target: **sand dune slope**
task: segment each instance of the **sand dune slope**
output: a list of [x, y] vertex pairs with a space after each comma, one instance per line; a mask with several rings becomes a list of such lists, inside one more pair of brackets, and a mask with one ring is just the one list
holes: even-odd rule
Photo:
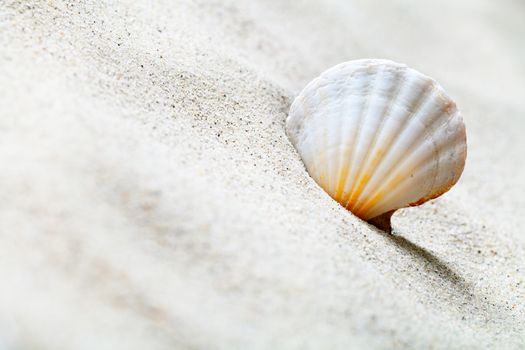
[[[87, 1], [0, 0], [0, 349], [487, 349], [523, 349], [525, 345], [525, 168], [522, 161], [525, 148], [525, 51], [523, 47], [525, 8], [519, 1], [442, 1], [434, 5], [404, 1], [266, 1]], [[467, 124], [469, 151], [465, 173], [456, 187], [444, 196], [421, 207], [399, 211], [393, 219], [396, 234], [390, 237], [358, 219], [335, 203], [311, 180], [285, 134], [284, 123], [291, 100], [307, 82], [335, 63], [365, 57], [381, 57], [403, 62], [437, 79], [457, 101]]]

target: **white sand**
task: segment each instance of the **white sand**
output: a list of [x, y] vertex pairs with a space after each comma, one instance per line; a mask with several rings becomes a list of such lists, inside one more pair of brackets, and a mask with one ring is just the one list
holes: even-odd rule
[[[318, 1], [176, 1], [160, 0], [84, 1], [0, 0], [0, 349], [469, 349], [525, 349], [525, 136], [525, 6], [518, 0], [497, 1], [481, 0], [425, 2], [407, 1], [328, 1], [321, 7]], [[328, 197], [309, 177], [284, 132], [284, 121], [293, 96], [311, 79], [337, 62], [364, 57], [386, 58], [403, 62], [437, 79], [457, 101], [467, 124], [469, 148], [466, 171], [457, 186], [444, 196], [423, 206], [398, 212], [393, 219], [396, 236], [387, 236], [351, 215]]]

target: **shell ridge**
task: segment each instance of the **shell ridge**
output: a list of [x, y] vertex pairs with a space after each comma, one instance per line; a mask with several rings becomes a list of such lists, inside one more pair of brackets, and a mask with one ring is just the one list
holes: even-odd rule
[[[407, 186], [411, 186], [419, 180], [420, 180], [421, 175], [426, 173], [430, 170], [420, 164], [428, 164], [428, 158], [431, 158], [432, 154], [423, 161], [414, 165], [407, 173], [411, 173], [410, 176], [405, 176], [401, 181], [397, 183], [393, 190], [385, 194], [381, 199], [381, 201], [377, 201], [375, 204], [368, 208], [363, 212], [359, 213], [368, 218], [372, 218], [381, 214], [375, 214], [383, 212], [391, 205], [390, 202], [397, 196], [399, 192], [405, 191]], [[417, 169], [419, 167], [421, 168], [414, 173], [413, 170]], [[402, 205], [406, 206], [410, 203], [408, 202]], [[400, 174], [398, 171], [397, 173], [398, 177]], [[390, 180], [391, 183], [394, 180]]]
[[[325, 121], [322, 129], [322, 142], [323, 144], [321, 148], [323, 151], [323, 156], [322, 158], [324, 162], [322, 166], [323, 180], [325, 184], [323, 187], [330, 189], [331, 187], [330, 178], [331, 160], [330, 162], [329, 152], [330, 150], [329, 145], [328, 128], [326, 124], [326, 117], [324, 117]], [[318, 104], [317, 111], [321, 110], [328, 104], [325, 91], [326, 85], [328, 84], [325, 79], [321, 78], [320, 81], [320, 85], [316, 91], [316, 94], [320, 102]]]
[[[383, 130], [387, 122], [387, 117], [391, 117], [392, 112], [395, 105], [394, 101], [400, 96], [404, 84], [407, 80], [406, 69], [402, 69], [399, 73], [401, 80], [397, 90], [394, 95], [389, 106], [388, 113], [385, 117], [383, 122], [382, 127], [378, 133], [379, 138], [385, 130]], [[368, 189], [370, 186], [370, 184], [375, 182], [377, 177], [379, 176], [377, 171], [373, 171], [372, 175], [363, 188], [360, 196], [356, 200], [356, 209], [358, 209], [358, 205], [364, 200], [365, 200]], [[384, 153], [378, 158], [377, 162], [374, 166], [376, 170], [380, 166], [382, 161], [386, 154]], [[387, 145], [391, 145], [395, 140], [393, 138]]]
[[[429, 193], [433, 192], [440, 170], [441, 159], [440, 155], [445, 154], [447, 150], [447, 147], [443, 148], [438, 147], [438, 145], [435, 140], [436, 139], [431, 138], [432, 141], [435, 148], [435, 155], [436, 165], [433, 178], [428, 191]], [[430, 138], [431, 135], [435, 135], [439, 130], [444, 128], [451, 123], [450, 122], [456, 118], [460, 117], [459, 113], [456, 108], [453, 114], [437, 127], [430, 129], [433, 131], [428, 133]], [[447, 113], [446, 106], [444, 112], [443, 110], [442, 115]], [[436, 120], [439, 120], [440, 115]], [[452, 144], [456, 147], [458, 145]]]
[[[437, 144], [435, 138], [432, 136], [437, 134], [440, 130], [445, 128], [456, 118], [460, 117], [459, 113], [454, 106], [454, 113], [449, 114], [448, 109], [448, 104], [446, 104], [441, 107], [445, 109], [440, 109], [440, 113], [436, 113], [435, 119], [429, 124], [429, 127], [425, 127], [424, 131], [425, 133], [425, 140], [421, 141], [423, 142], [428, 139], [433, 143], [434, 149], [435, 161], [436, 161], [434, 174], [431, 182], [428, 188], [427, 192], [432, 193], [434, 189], [440, 170], [441, 157], [439, 156], [445, 153], [450, 149], [446, 147], [444, 148]], [[445, 120], [437, 126], [434, 125], [441, 119], [443, 115], [449, 116], [446, 118], [442, 118]], [[436, 91], [442, 98], [444, 97], [450, 101], [449, 97], [443, 96], [443, 91]]]
[[[429, 163], [427, 158], [412, 167], [411, 170], [418, 169], [413, 175], [413, 177], [407, 177], [403, 179], [400, 183], [398, 183], [394, 190], [388, 193], [383, 199], [383, 207], [373, 206], [368, 209], [366, 214], [371, 218], [381, 214], [382, 211], [387, 211], [388, 207], [393, 205], [389, 202], [394, 198], [401, 192], [406, 191], [407, 187], [411, 186], [411, 179], [413, 182], [424, 176], [424, 174], [429, 170], [430, 164], [429, 167], [421, 166], [421, 164]], [[455, 182], [451, 181], [451, 183], [446, 185], [448, 188], [443, 192], [439, 193], [439, 194], [434, 191], [427, 191], [428, 194], [425, 195], [421, 198], [417, 198], [411, 201], [406, 201], [408, 202], [404, 205], [409, 207], [410, 203], [414, 203], [426, 197], [434, 197], [447, 191]], [[442, 154], [445, 154], [452, 149], [460, 147], [456, 144], [450, 144], [444, 148]]]
[[[432, 142], [435, 151], [434, 153], [437, 159], [439, 155], [439, 148], [434, 139], [433, 135], [450, 123], [450, 121], [457, 117], [457, 109], [455, 109], [453, 114], [449, 115], [447, 110], [448, 106], [445, 104], [433, 113], [426, 119], [432, 121], [429, 123], [424, 123], [424, 120], [416, 117], [410, 122], [419, 122], [422, 126], [422, 135], [414, 140], [413, 141], [408, 148], [410, 150], [403, 161], [402, 159], [401, 164], [396, 161], [394, 163], [401, 167], [405, 165], [405, 160], [410, 158], [412, 154], [417, 152], [418, 148], [413, 147], [418, 144], [423, 145], [427, 141]], [[362, 207], [368, 205], [369, 199], [364, 203], [358, 203], [354, 209], [358, 212], [360, 212]], [[386, 184], [393, 175], [391, 171], [389, 171], [389, 175], [384, 179]], [[441, 96], [441, 91], [438, 89], [434, 89], [432, 93]], [[436, 164], [435, 176], [437, 179], [437, 174], [439, 171], [439, 164]], [[380, 192], [385, 185], [383, 184], [375, 192]], [[368, 198], [373, 198], [377, 193], [373, 192]], [[370, 184], [374, 183], [375, 179], [368, 182]], [[435, 186], [435, 178], [432, 186]], [[443, 116], [449, 116], [444, 119]], [[434, 187], [430, 187], [429, 190], [433, 188]], [[443, 121], [438, 124], [439, 121]]]
[[[352, 131], [351, 144], [349, 147], [350, 152], [350, 156], [346, 158], [345, 166], [346, 170], [346, 176], [344, 176], [344, 185], [343, 190], [341, 194], [341, 199], [340, 203], [342, 203], [344, 197], [346, 192], [348, 191], [347, 186], [350, 184], [349, 179], [352, 174], [351, 172], [353, 169], [352, 165], [352, 161], [354, 158], [355, 148], [359, 133], [358, 133], [362, 121], [362, 117], [364, 113], [363, 111], [367, 109], [367, 100], [366, 98], [362, 100], [362, 105], [360, 106], [359, 115]], [[370, 88], [370, 86], [367, 86], [367, 92]], [[346, 118], [348, 121], [351, 117], [350, 116]], [[370, 71], [362, 69], [368, 73]], [[358, 71], [354, 72], [354, 76], [355, 75]]]
[[339, 81], [332, 84], [332, 88], [337, 92], [333, 94], [343, 101], [342, 104], [337, 104], [332, 107], [338, 109], [337, 113], [334, 113], [338, 122], [336, 126], [334, 122], [331, 127], [335, 128], [334, 136], [334, 140], [331, 140], [332, 146], [336, 145], [333, 151], [333, 162], [331, 170], [330, 168], [331, 181], [330, 190], [329, 192], [332, 197], [337, 200], [337, 193], [341, 187], [340, 183], [341, 171], [343, 161], [344, 147], [344, 132], [349, 118], [345, 118], [343, 112], [350, 103], [355, 98], [352, 89], [353, 85], [349, 82], [353, 81], [349, 78], [354, 76], [350, 74], [345, 74], [343, 82]]
[[[337, 201], [341, 203], [343, 194], [347, 192], [349, 184], [348, 177], [350, 173], [349, 169], [352, 158], [351, 153], [354, 148], [354, 144], [359, 130], [358, 124], [360, 119], [354, 118], [346, 112], [346, 109], [343, 109], [344, 115], [346, 140], [350, 140], [352, 144], [346, 143], [342, 151], [340, 156], [343, 160], [338, 176], [338, 182], [339, 186], [334, 196]], [[352, 85], [348, 87], [351, 91], [349, 98], [345, 99], [346, 103], [350, 108], [353, 103], [357, 104], [353, 107], [359, 110], [358, 116], [361, 114], [365, 107], [365, 99], [362, 94], [357, 94], [353, 91], [362, 91], [367, 86], [362, 84], [365, 79], [356, 76], [367, 73], [363, 68], [350, 73]]]
[[[433, 136], [439, 133], [441, 129], [445, 128], [456, 118], [460, 117], [457, 108], [452, 115], [449, 115], [446, 109], [448, 108], [445, 106], [445, 110], [438, 114], [435, 120], [430, 125], [430, 131], [427, 129], [425, 129], [425, 138], [422, 142], [426, 140], [430, 140], [434, 147], [434, 152], [436, 164], [434, 174], [431, 182], [428, 188], [427, 192], [432, 193], [434, 189], [440, 170], [441, 156], [450, 150], [450, 148], [446, 147], [449, 143], [444, 144], [445, 147], [441, 147], [442, 145], [437, 143]], [[443, 115], [448, 115], [448, 117], [441, 123], [437, 127], [433, 125], [442, 118]], [[455, 143], [451, 145], [456, 146]]]
[[[424, 158], [410, 167], [408, 173], [412, 173], [416, 169], [421, 168], [424, 164], [429, 162], [433, 157], [440, 159], [442, 155], [447, 153], [451, 149], [457, 147], [457, 145], [453, 143], [445, 143], [442, 147], [438, 147], [433, 140], [430, 136], [429, 138], [424, 140], [430, 140], [433, 146], [434, 151], [430, 153]], [[388, 188], [391, 184], [393, 180], [403, 172], [403, 170], [412, 159], [412, 156], [422, 149], [425, 143], [421, 142], [418, 147], [411, 152], [399, 165], [398, 170], [390, 173], [381, 186], [383, 188]], [[402, 185], [411, 178], [408, 177], [397, 183], [393, 190], [384, 196], [381, 201], [379, 201], [374, 205], [366, 209], [367, 212], [373, 212], [376, 207], [380, 205], [381, 202], [385, 203], [401, 191]], [[439, 167], [436, 165], [432, 182], [432, 183], [425, 192], [429, 193], [433, 192], [437, 178]], [[366, 202], [360, 208], [356, 208], [357, 212], [360, 213], [364, 210], [362, 208], [367, 206], [368, 202]], [[440, 128], [444, 128], [449, 123], [443, 123]], [[413, 181], [418, 180], [414, 174]], [[427, 172], [429, 169], [423, 167]], [[373, 195], [369, 198], [372, 199]], [[416, 201], [420, 198], [413, 200]], [[438, 161], [439, 166], [439, 160]]]
[[[429, 192], [435, 191], [434, 187], [435, 187], [439, 173], [439, 168], [441, 156], [440, 158], [439, 155], [445, 154], [450, 150], [447, 148], [441, 148], [436, 145], [437, 151], [438, 153], [438, 157], [436, 157], [437, 164], [436, 169], [435, 176], [429, 190]], [[445, 123], [441, 124], [437, 129], [433, 130], [433, 134], [437, 134], [440, 130], [445, 128], [449, 126], [453, 121], [458, 120], [462, 120], [461, 115], [457, 109], [455, 109], [454, 113], [447, 119]], [[455, 145], [457, 149], [458, 144], [455, 144]], [[454, 183], [460, 178], [458, 177]], [[462, 146], [461, 144], [458, 146]], [[456, 137], [458, 136], [453, 135]]]
[[[419, 112], [424, 104], [424, 102], [428, 100], [432, 94], [434, 89], [434, 83], [421, 89], [415, 100], [415, 107], [410, 110], [404, 118], [403, 122], [398, 127], [398, 131], [389, 144], [387, 150], [381, 159], [376, 169], [379, 169], [381, 166], [386, 167], [387, 180], [392, 172], [392, 168], [398, 165], [397, 159], [398, 160], [400, 156], [391, 155], [394, 151], [406, 129], [406, 127]], [[374, 192], [372, 192], [369, 198], [373, 198], [377, 193], [383, 189], [385, 181], [382, 185], [378, 186]], [[386, 163], [390, 163], [390, 166], [384, 165]], [[394, 160], [389, 158], [394, 157]], [[357, 211], [360, 208], [356, 208]]]
[[[326, 135], [326, 125], [322, 123], [318, 128], [316, 140], [318, 140], [318, 144], [316, 148], [320, 150], [320, 156], [317, 163], [318, 171], [318, 178], [323, 188], [327, 188], [328, 166], [327, 151], [328, 151]], [[323, 77], [319, 77], [317, 80], [317, 85], [313, 87], [315, 88], [312, 94], [310, 100], [312, 104], [311, 108], [312, 112], [312, 117], [318, 115], [318, 111], [323, 107], [326, 102], [323, 99], [320, 92], [323, 88], [325, 83]], [[319, 123], [322, 121], [317, 118], [317, 122]]]
[[[319, 89], [319, 93], [325, 105], [323, 118], [325, 121], [326, 130], [325, 131], [325, 148], [327, 151], [327, 191], [332, 197], [336, 190], [337, 184], [337, 167], [338, 159], [337, 155], [339, 150], [340, 138], [334, 137], [334, 127], [336, 131], [339, 124], [341, 126], [341, 119], [338, 112], [340, 106], [333, 101], [335, 96], [336, 101], [341, 95], [343, 90], [340, 82], [329, 81], [331, 79], [325, 79], [326, 83], [323, 89]], [[335, 133], [336, 136], [339, 133]], [[342, 85], [346, 86], [347, 84]]]
[[[346, 196], [343, 192], [343, 206], [347, 208], [349, 197], [355, 183], [353, 180], [356, 175], [356, 159], [355, 155], [358, 145], [361, 140], [361, 133], [359, 132], [362, 128], [363, 121], [364, 121], [368, 112], [370, 105], [370, 98], [371, 94], [367, 93], [366, 96], [369, 97], [364, 100], [364, 106], [359, 116], [359, 121], [356, 130], [356, 134], [352, 142], [351, 155], [351, 161], [350, 170], [346, 179], [345, 183], [351, 180], [350, 184], [351, 186]], [[369, 66], [366, 72], [373, 74], [374, 78], [372, 82], [368, 87], [367, 92], [373, 91], [377, 88], [379, 66], [375, 65], [372, 71]]]
[[[338, 126], [337, 140], [336, 145], [337, 143], [340, 150], [341, 146], [341, 140], [343, 140], [343, 130], [344, 118], [339, 117], [338, 120], [339, 121]], [[333, 190], [334, 195], [334, 197], [337, 192], [337, 188], [339, 179], [338, 180], [338, 175], [335, 175], [335, 183], [334, 181], [335, 186]], [[340, 157], [336, 157], [335, 169], [339, 169], [341, 165]]]
[[[367, 96], [365, 106], [366, 108], [362, 111], [360, 121], [359, 127], [357, 128], [359, 131], [356, 138], [357, 142], [354, 146], [355, 150], [359, 150], [362, 146], [360, 145], [367, 140], [363, 140], [363, 134], [362, 132], [363, 124], [368, 118], [370, 111], [370, 107], [375, 98], [379, 93], [379, 89], [381, 78], [384, 73], [385, 66], [377, 64], [377, 65], [373, 67], [377, 69], [374, 72], [374, 77], [372, 85], [370, 87], [370, 92]], [[364, 159], [361, 159], [356, 165], [354, 161], [353, 167], [357, 170], [353, 173], [354, 175], [344, 206], [348, 209], [351, 209], [348, 207], [351, 203], [352, 195], [355, 191], [357, 182], [355, 181], [358, 179], [361, 172], [361, 167]], [[354, 151], [352, 157], [354, 159]]]
[[[320, 175], [320, 179], [322, 183], [322, 188], [329, 188], [329, 178], [330, 162], [328, 158], [329, 141], [328, 141], [326, 124], [325, 124], [320, 128], [322, 144], [320, 148], [322, 151], [322, 164], [320, 164], [321, 171]], [[325, 96], [322, 94], [324, 93], [323, 89], [326, 85], [324, 79], [320, 77], [319, 81], [319, 85], [315, 92], [315, 96], [317, 97], [318, 101], [316, 110], [320, 110], [327, 102]]]
[[367, 120], [374, 119], [370, 115], [372, 107], [381, 94], [381, 81], [384, 76], [386, 68], [386, 65], [377, 64], [377, 70], [374, 74], [374, 82], [367, 99], [367, 108], [363, 113], [362, 119], [364, 123], [361, 123], [358, 141], [355, 147], [358, 150], [365, 149], [365, 154], [361, 159], [357, 159], [356, 172], [350, 189], [345, 207], [351, 210], [354, 198], [354, 194], [359, 184], [359, 179], [362, 173], [364, 164], [365, 164], [368, 153], [368, 149], [364, 146], [369, 140], [365, 136], [362, 129]]
[[[395, 77], [395, 81], [401, 80], [397, 84], [393, 84], [390, 98], [386, 107], [383, 113], [383, 117], [373, 138], [370, 146], [367, 150], [364, 163], [363, 169], [360, 173], [357, 179], [357, 183], [364, 181], [363, 176], [363, 172], [366, 174], [372, 174], [368, 180], [366, 181], [358, 192], [354, 200], [354, 205], [360, 202], [362, 195], [366, 193], [365, 190], [372, 177], [376, 174], [373, 170], [378, 164], [373, 164], [371, 156], [377, 152], [377, 143], [381, 136], [387, 120], [391, 113], [396, 100], [400, 93], [404, 82], [406, 78], [403, 70], [396, 68]], [[380, 162], [380, 157], [376, 162]]]
[[[356, 212], [361, 213], [364, 207], [367, 211], [371, 210], [376, 206], [380, 204], [379, 200], [372, 207], [368, 207], [371, 201], [375, 199], [378, 193], [381, 193], [386, 188], [391, 187], [392, 181], [398, 177], [404, 168], [410, 165], [412, 158], [420, 152], [422, 148], [423, 148], [430, 143], [432, 146], [432, 150], [424, 159], [419, 162], [414, 164], [409, 168], [411, 173], [415, 167], [416, 168], [425, 162], [427, 162], [434, 157], [435, 159], [439, 158], [441, 148], [436, 144], [433, 138], [433, 133], [429, 133], [423, 128], [423, 138], [420, 137], [413, 140], [411, 144], [407, 148], [408, 152], [402, 160], [396, 159], [395, 166], [388, 169], [387, 175], [383, 180], [383, 182], [378, 187], [368, 198], [365, 202], [356, 207]], [[436, 164], [434, 172], [434, 176], [436, 179], [439, 172], [439, 164]], [[445, 127], [448, 123], [446, 122], [441, 124], [441, 128]], [[433, 187], [429, 186], [428, 187], [427, 191], [431, 191]], [[381, 199], [386, 201], [387, 194]], [[400, 184], [396, 184], [397, 187]]]
[[[343, 113], [347, 110], [351, 103], [356, 97], [352, 92], [354, 85], [350, 83], [345, 85], [342, 95], [345, 96], [349, 96], [344, 100], [344, 104], [341, 110], [343, 111], [340, 120], [341, 122], [339, 126], [339, 139], [341, 140], [340, 145], [339, 155], [336, 169], [338, 170], [336, 177], [336, 188], [333, 196], [335, 200], [339, 201], [341, 195], [344, 190], [345, 182], [341, 181], [345, 171], [345, 169], [348, 165], [345, 161], [345, 156], [346, 148], [342, 140], [345, 140], [344, 136], [348, 133], [347, 130], [350, 126], [348, 125], [352, 118], [347, 118]], [[354, 76], [354, 74], [350, 74], [350, 78]]]

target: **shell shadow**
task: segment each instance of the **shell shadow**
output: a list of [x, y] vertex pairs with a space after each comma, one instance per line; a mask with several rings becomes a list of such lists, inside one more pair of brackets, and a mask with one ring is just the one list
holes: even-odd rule
[[[427, 288], [431, 288], [433, 296], [442, 302], [456, 306], [454, 313], [464, 318], [468, 317], [471, 321], [477, 323], [480, 327], [485, 327], [489, 324], [495, 327], [499, 327], [498, 321], [505, 320], [509, 323], [519, 324], [519, 321], [513, 313], [500, 300], [494, 299], [490, 293], [484, 292], [475, 287], [472, 283], [468, 281], [444, 261], [426, 249], [417, 245], [403, 236], [392, 234], [376, 229], [376, 231], [387, 239], [394, 245], [405, 253], [409, 255], [411, 259], [419, 265], [423, 267], [426, 272]], [[424, 278], [418, 269], [418, 278]], [[488, 319], [487, 314], [492, 316]]]
[[410, 255], [413, 260], [417, 262], [430, 272], [438, 277], [449, 285], [460, 291], [461, 294], [469, 296], [469, 297], [473, 295], [472, 290], [472, 285], [463, 278], [460, 274], [453, 269], [444, 261], [425, 248], [421, 247], [402, 236], [395, 234], [391, 234], [381, 230], [376, 230], [382, 235], [387, 238], [397, 247]]

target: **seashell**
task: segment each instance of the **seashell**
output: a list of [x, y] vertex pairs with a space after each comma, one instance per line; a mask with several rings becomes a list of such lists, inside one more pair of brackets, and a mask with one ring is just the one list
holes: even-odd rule
[[455, 103], [434, 80], [404, 65], [387, 60], [373, 59], [364, 59], [342, 63], [327, 70], [307, 85], [293, 102], [286, 123], [287, 134], [301, 157], [311, 177], [334, 199], [357, 216], [390, 232], [390, 217], [395, 210], [405, 207], [419, 205], [448, 191], [458, 180], [463, 170], [466, 157], [466, 136], [464, 123]]

